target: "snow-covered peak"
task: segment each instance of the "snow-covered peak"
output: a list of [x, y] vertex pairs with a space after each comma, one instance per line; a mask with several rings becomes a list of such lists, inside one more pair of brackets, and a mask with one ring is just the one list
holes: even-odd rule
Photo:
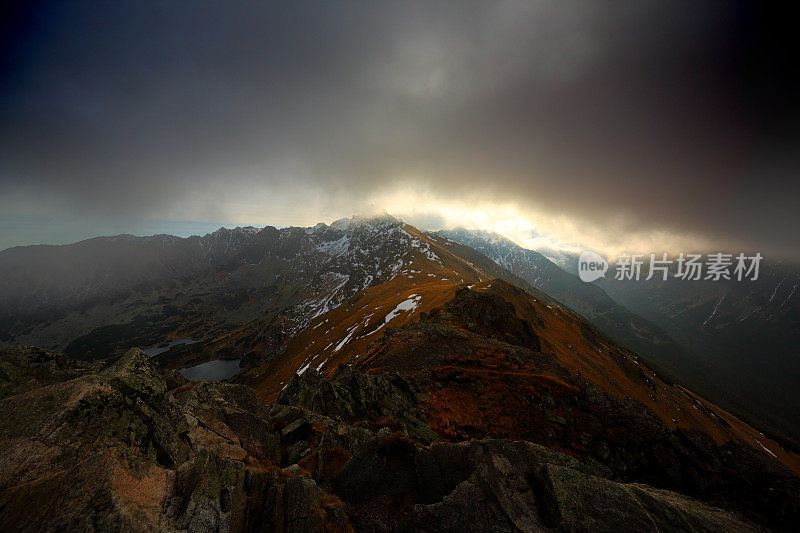
[[330, 228], [342, 231], [352, 231], [359, 228], [363, 228], [367, 227], [377, 229], [386, 229], [395, 226], [401, 226], [405, 223], [399, 219], [387, 214], [366, 217], [355, 215], [350, 218], [344, 218], [334, 221], [330, 226]]
[[469, 230], [461, 228], [451, 230], [443, 230], [438, 233], [462, 244], [473, 248], [487, 256], [499, 265], [513, 272], [518, 273], [522, 270], [528, 270], [536, 271], [542, 268], [549, 268], [553, 266], [548, 259], [538, 252], [530, 249], [523, 248], [501, 234], [483, 230]]
[[507, 246], [518, 247], [515, 243], [506, 237], [498, 233], [486, 230], [471, 230], [463, 228], [457, 228], [452, 230], [444, 230], [439, 233], [450, 238], [459, 237], [453, 240], [461, 241], [467, 238], [477, 240], [489, 244], [497, 246]]

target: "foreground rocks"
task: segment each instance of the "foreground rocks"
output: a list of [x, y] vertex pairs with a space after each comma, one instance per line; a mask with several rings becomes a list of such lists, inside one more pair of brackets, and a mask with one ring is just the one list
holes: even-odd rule
[[639, 484], [615, 482], [604, 465], [584, 463], [551, 449], [524, 441], [475, 439], [459, 443], [438, 441], [422, 413], [414, 384], [394, 375], [366, 376], [343, 366], [331, 380], [309, 371], [291, 380], [277, 404], [267, 406], [251, 389], [242, 385], [185, 381], [178, 373], [161, 371], [139, 350], [132, 350], [106, 370], [78, 365], [42, 351], [30, 362], [17, 350], [0, 351], [0, 364], [15, 364], [16, 376], [28, 376], [22, 369], [34, 364], [36, 380], [8, 377], [5, 398], [0, 401], [0, 521], [8, 531], [94, 530], [99, 531], [466, 531], [759, 531], [759, 527], [733, 514], [679, 494]]
[[325, 379], [312, 369], [290, 380], [279, 396], [277, 403], [302, 406], [307, 409], [350, 424], [361, 424], [377, 429], [388, 426], [392, 429], [397, 429], [415, 440], [426, 444], [439, 439], [427, 423], [419, 405], [418, 390], [414, 383], [396, 373], [379, 375], [366, 375], [348, 366], [340, 366], [331, 379]]
[[[428, 448], [413, 448], [392, 436], [382, 440], [378, 439], [361, 448], [347, 465], [337, 481], [336, 487], [342, 497], [351, 502], [372, 501], [376, 495], [386, 494], [396, 499], [407, 493], [417, 493], [420, 501], [409, 510], [409, 516], [402, 523], [390, 525], [404, 531], [548, 531], [552, 530], [575, 531], [751, 531], [756, 529], [727, 513], [669, 491], [660, 491], [644, 485], [620, 484], [602, 478], [603, 473], [566, 456], [528, 442], [497, 440], [476, 440], [461, 444], [437, 443]], [[385, 529], [376, 518], [358, 524], [366, 529]], [[396, 461], [402, 450], [414, 461]]]

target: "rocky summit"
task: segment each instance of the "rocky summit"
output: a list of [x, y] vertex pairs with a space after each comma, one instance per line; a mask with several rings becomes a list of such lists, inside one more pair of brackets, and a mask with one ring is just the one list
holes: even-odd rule
[[186, 381], [174, 371], [163, 371], [139, 349], [133, 349], [105, 369], [71, 361], [48, 351], [13, 348], [0, 352], [3, 393], [0, 429], [0, 521], [8, 531], [287, 531], [646, 531], [761, 531], [762, 527], [740, 515], [680, 494], [639, 483], [620, 483], [609, 468], [528, 441], [487, 438], [450, 442], [437, 436], [420, 407], [420, 388], [412, 381], [394, 373], [365, 374], [341, 365], [330, 378], [311, 370], [293, 378], [274, 404], [268, 404], [246, 385]]

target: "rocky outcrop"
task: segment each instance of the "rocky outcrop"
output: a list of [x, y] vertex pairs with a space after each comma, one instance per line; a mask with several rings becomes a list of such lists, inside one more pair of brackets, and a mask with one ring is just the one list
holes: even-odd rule
[[[287, 404], [268, 405], [250, 388], [236, 384], [187, 382], [173, 372], [162, 372], [139, 350], [132, 350], [108, 369], [85, 368], [71, 380], [57, 361], [50, 364], [40, 358], [33, 363], [35, 368], [50, 368], [55, 375], [39, 379], [43, 385], [0, 400], [0, 471], [0, 522], [10, 531], [94, 530], [99, 531], [264, 531], [287, 532], [344, 531], [643, 531], [758, 531], [758, 527], [735, 515], [681, 495], [638, 484], [619, 483], [609, 478], [611, 471], [598, 463], [585, 463], [554, 450], [524, 441], [476, 439], [460, 443], [434, 441], [415, 402], [419, 399], [412, 383], [392, 375], [365, 375], [344, 366], [330, 379], [311, 373], [294, 379], [280, 399]], [[376, 430], [383, 420], [389, 425]]]
[[[732, 510], [775, 529], [791, 529], [799, 518], [797, 504], [800, 500], [800, 479], [765, 448], [756, 447], [735, 435], [723, 433], [709, 434], [698, 427], [713, 430], [729, 423], [700, 401], [680, 404], [679, 388], [662, 382], [625, 354], [602, 347], [592, 351], [570, 349], [580, 341], [596, 347], [603, 341], [600, 337], [583, 338], [583, 333], [592, 333], [576, 322], [581, 337], [564, 337], [561, 348], [570, 355], [538, 352], [529, 326], [549, 317], [551, 328], [567, 327], [562, 310], [533, 305], [521, 290], [493, 279], [491, 289], [458, 289], [453, 299], [421, 316], [419, 321], [390, 329], [359, 358], [355, 368], [368, 372], [397, 372], [419, 384], [421, 405], [429, 425], [443, 441], [457, 442], [497, 438], [534, 442], [607, 469], [610, 478], [618, 482], [644, 484], [681, 493]], [[712, 423], [689, 427], [665, 416], [672, 409], [679, 418], [707, 417]], [[555, 351], [552, 336], [543, 350]], [[646, 397], [628, 392], [640, 386]], [[544, 329], [537, 330], [543, 340], [551, 334]], [[600, 390], [608, 378], [611, 388]], [[649, 397], [654, 401], [648, 406], [642, 399]]]
[[[218, 531], [239, 530], [246, 524], [260, 524], [260, 529], [286, 531], [320, 530], [328, 527], [327, 513], [331, 511], [331, 524], [347, 525], [346, 516], [335, 499], [325, 499], [306, 470], [297, 466], [284, 468], [289, 448], [301, 438], [282, 425], [306, 415], [329, 430], [339, 424], [299, 409], [295, 418], [270, 409], [249, 387], [230, 384], [188, 383], [173, 372], [162, 373], [141, 350], [133, 350], [102, 372], [86, 372], [71, 380], [59, 382], [5, 398], [0, 403], [4, 416], [0, 425], [0, 464], [3, 474], [0, 484], [0, 520], [8, 530], [27, 531], [82, 530], [165, 530]], [[347, 440], [348, 431], [335, 431], [337, 444], [355, 446], [365, 438]], [[302, 447], [316, 447], [320, 434], [312, 433]]]
[[454, 298], [448, 302], [441, 308], [434, 308], [430, 314], [421, 317], [422, 323], [431, 323], [450, 324], [486, 338], [493, 338], [514, 345], [521, 346], [538, 352], [541, 348], [540, 340], [532, 328], [531, 323], [520, 318], [516, 314], [512, 303], [496, 294], [488, 293], [482, 294], [464, 287], [456, 290]]
[[[372, 514], [356, 520], [356, 528], [368, 530], [397, 529], [401, 531], [643, 531], [754, 531], [759, 529], [728, 513], [672, 492], [659, 490], [643, 485], [617, 483], [604, 478], [607, 472], [591, 467], [558, 452], [528, 442], [497, 440], [477, 440], [459, 444], [436, 443], [427, 448], [417, 447], [397, 436], [383, 435], [359, 449], [336, 481], [336, 490], [345, 500], [371, 509]], [[413, 493], [419, 502], [409, 507], [406, 518], [399, 522], [386, 523], [374, 517], [376, 502], [391, 501], [394, 506], [407, 499]], [[397, 519], [389, 511], [376, 513], [385, 520]]]
[[412, 382], [396, 373], [377, 375], [366, 375], [346, 365], [340, 365], [330, 379], [323, 378], [319, 373], [311, 369], [293, 377], [279, 395], [277, 404], [297, 405], [337, 420], [342, 420], [351, 424], [360, 423], [370, 425], [377, 429], [384, 427], [396, 428], [419, 442], [428, 443], [438, 439], [437, 435], [428, 425], [419, 405], [418, 389]]
[[92, 369], [92, 365], [69, 359], [63, 354], [35, 347], [16, 347], [12, 348], [0, 348], [0, 399], [59, 382], [72, 379]]

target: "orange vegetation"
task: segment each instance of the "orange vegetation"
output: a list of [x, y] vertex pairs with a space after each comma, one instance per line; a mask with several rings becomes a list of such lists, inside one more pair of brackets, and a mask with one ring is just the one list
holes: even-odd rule
[[473, 436], [527, 438], [545, 443], [573, 441], [575, 447], [582, 447], [580, 435], [554, 436], [560, 424], [541, 424], [542, 412], [527, 408], [532, 397], [555, 402], [546, 415], [558, 422], [560, 405], [569, 400], [574, 387], [553, 374], [509, 360], [509, 351], [497, 348], [498, 342], [473, 343], [469, 351], [459, 351], [444, 363], [426, 357], [423, 338], [404, 347], [390, 346], [385, 342], [387, 330], [418, 322], [421, 313], [428, 313], [453, 299], [457, 289], [465, 287], [496, 295], [511, 303], [517, 318], [530, 323], [541, 344], [541, 353], [548, 354], [572, 376], [589, 381], [596, 390], [624, 399], [636, 400], [653, 411], [667, 427], [703, 430], [719, 444], [735, 439], [744, 441], [756, 450], [772, 455], [795, 471], [800, 473], [800, 456], [782, 449], [778, 444], [730, 414], [678, 386], [665, 383], [634, 354], [614, 344], [572, 312], [549, 299], [533, 296], [504, 281], [489, 279], [486, 273], [440, 246], [409, 225], [406, 230], [429, 243], [441, 260], [441, 264], [415, 250], [411, 263], [391, 281], [361, 291], [347, 303], [314, 319], [307, 329], [290, 341], [284, 352], [265, 365], [249, 372], [249, 379], [267, 400], [274, 401], [283, 385], [299, 370], [313, 368], [330, 375], [340, 363], [353, 364], [365, 372], [394, 370], [424, 382], [431, 425], [443, 437], [457, 440]]

